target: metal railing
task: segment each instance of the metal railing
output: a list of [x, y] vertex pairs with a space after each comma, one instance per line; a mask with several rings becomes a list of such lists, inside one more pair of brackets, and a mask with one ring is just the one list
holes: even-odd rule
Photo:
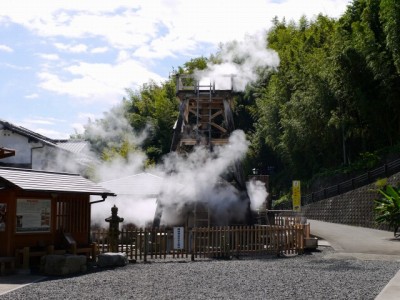
[[387, 163], [382, 166], [367, 172], [361, 175], [340, 183], [336, 185], [328, 187], [312, 193], [302, 196], [302, 202], [301, 200], [303, 206], [345, 193], [369, 184], [370, 184], [379, 179], [385, 178], [398, 172], [400, 172], [400, 159]]

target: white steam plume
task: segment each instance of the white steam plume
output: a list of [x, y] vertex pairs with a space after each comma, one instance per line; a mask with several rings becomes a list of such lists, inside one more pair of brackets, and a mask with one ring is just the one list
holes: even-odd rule
[[[223, 45], [218, 56], [220, 63], [209, 63], [207, 69], [195, 72], [196, 78], [200, 81], [209, 80], [216, 83], [216, 89], [229, 89], [233, 88], [236, 91], [243, 91], [248, 83], [254, 82], [258, 77], [259, 70], [266, 69], [273, 69], [278, 67], [280, 60], [276, 51], [267, 48], [266, 34], [262, 32], [258, 34], [252, 35], [246, 35], [243, 41], [237, 41]], [[233, 86], [228, 76], [233, 75]]]
[[[145, 164], [147, 158], [144, 152], [139, 149], [142, 143], [147, 137], [150, 126], [148, 126], [141, 132], [136, 132], [125, 117], [124, 113], [125, 111], [122, 105], [113, 108], [107, 113], [102, 120], [90, 123], [86, 129], [85, 134], [86, 138], [93, 141], [99, 147], [103, 147], [120, 149], [125, 142], [136, 148], [128, 153], [127, 157], [122, 157], [118, 155], [113, 156], [110, 160], [105, 161], [95, 166], [94, 175], [99, 184], [117, 194], [117, 197], [108, 197], [105, 202], [102, 202], [92, 205], [92, 223], [97, 223], [102, 225], [106, 225], [104, 219], [110, 216], [111, 212], [111, 207], [115, 205], [118, 207], [120, 215], [125, 218], [125, 223], [133, 223], [139, 226], [144, 226], [147, 221], [154, 217], [154, 213], [156, 202], [156, 196], [149, 197], [148, 195], [138, 194], [133, 190], [128, 192], [123, 191], [121, 194], [121, 189], [129, 188], [129, 183], [124, 183], [119, 186], [114, 184], [110, 189], [109, 182], [115, 179], [125, 178], [143, 172]], [[92, 200], [98, 200], [95, 196]]]
[[231, 135], [229, 139], [229, 143], [220, 147], [216, 147], [214, 152], [210, 152], [207, 148], [202, 147], [198, 147], [185, 158], [184, 158], [173, 152], [165, 158], [163, 165], [159, 167], [159, 170], [164, 173], [164, 179], [159, 200], [164, 206], [172, 209], [164, 209], [161, 221], [167, 224], [173, 224], [180, 221], [178, 216], [185, 210], [187, 204], [191, 204], [195, 202], [205, 202], [216, 212], [220, 212], [219, 221], [224, 224], [232, 218], [243, 218], [246, 211], [245, 207], [247, 204], [241, 197], [238, 191], [229, 184], [221, 180], [221, 175], [225, 174], [234, 163], [234, 162], [243, 158], [247, 151], [248, 145], [244, 132], [240, 130], [235, 130]]
[[246, 183], [247, 191], [250, 198], [251, 204], [251, 209], [254, 211], [260, 208], [262, 204], [266, 201], [268, 194], [264, 183], [260, 181], [256, 180], [253, 179]]

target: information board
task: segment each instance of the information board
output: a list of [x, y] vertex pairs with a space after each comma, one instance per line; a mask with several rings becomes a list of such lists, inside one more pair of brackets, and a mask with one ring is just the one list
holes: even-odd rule
[[16, 232], [50, 232], [51, 208], [51, 199], [17, 199], [17, 213], [16, 218], [17, 222], [16, 227]]

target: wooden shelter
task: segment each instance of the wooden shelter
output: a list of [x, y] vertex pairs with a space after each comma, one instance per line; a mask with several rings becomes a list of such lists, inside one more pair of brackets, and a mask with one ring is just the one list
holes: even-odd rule
[[29, 169], [0, 168], [0, 257], [5, 256], [9, 257], [18, 256], [18, 253], [22, 253], [22, 249], [29, 249], [33, 252], [42, 253], [48, 249], [60, 249], [67, 247], [65, 239], [66, 232], [78, 245], [88, 245], [90, 241], [90, 218], [91, 204], [96, 202], [90, 202], [90, 195], [101, 195], [104, 201], [107, 196], [115, 196], [115, 194], [77, 174], [37, 171]]

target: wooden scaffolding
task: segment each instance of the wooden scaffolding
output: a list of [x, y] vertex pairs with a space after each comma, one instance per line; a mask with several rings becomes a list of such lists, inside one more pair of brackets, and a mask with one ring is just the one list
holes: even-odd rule
[[[180, 102], [179, 111], [179, 115], [174, 127], [173, 136], [170, 151], [184, 154], [190, 152], [194, 146], [201, 145], [207, 147], [212, 151], [214, 146], [220, 146], [228, 143], [229, 137], [234, 129], [234, 124], [232, 111], [233, 99], [233, 82], [231, 77], [226, 77], [226, 81], [230, 81], [221, 88], [216, 88], [215, 82], [210, 81], [205, 83], [197, 80], [190, 75], [176, 75], [176, 95]], [[210, 210], [205, 203], [195, 203], [193, 211], [193, 227], [209, 227], [211, 221]], [[240, 190], [246, 190], [245, 181], [244, 177], [242, 173], [241, 163], [237, 162], [232, 168], [232, 176], [236, 186]], [[159, 225], [162, 212], [162, 206], [158, 205], [154, 222], [155, 227]]]

